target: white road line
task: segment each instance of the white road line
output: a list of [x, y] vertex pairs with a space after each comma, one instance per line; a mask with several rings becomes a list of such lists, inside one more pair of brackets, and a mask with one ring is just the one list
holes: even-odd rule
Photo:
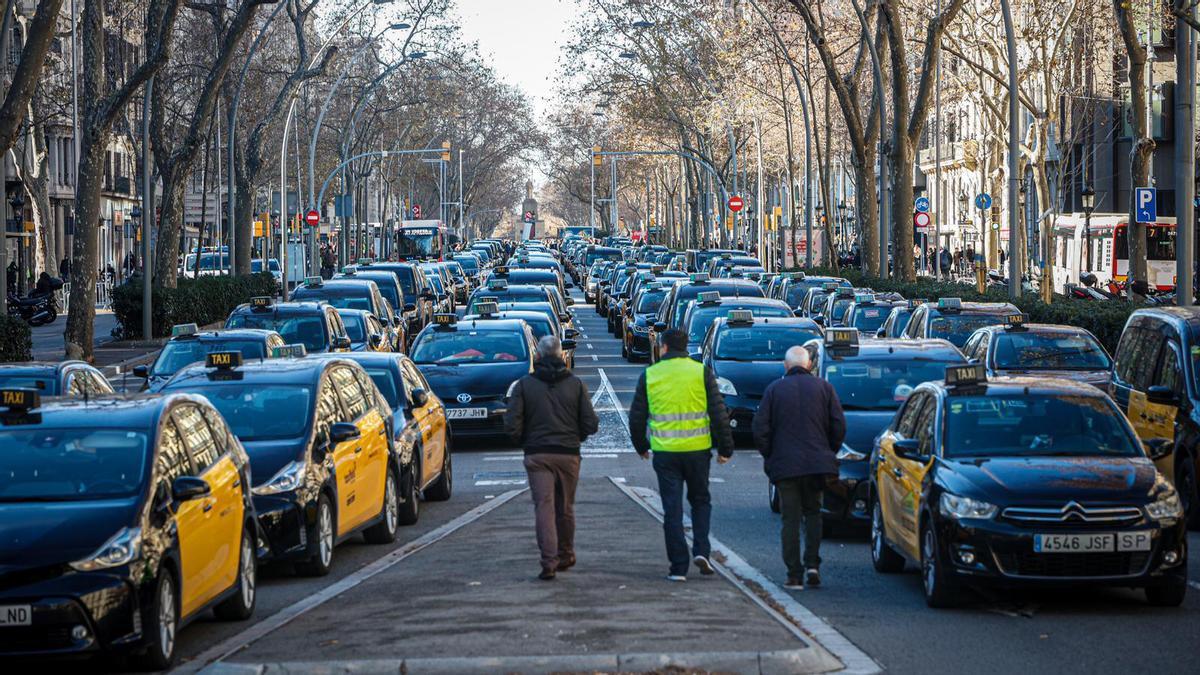
[[[610, 380], [608, 378], [604, 368], [599, 368], [598, 372], [601, 379], [601, 391], [604, 391], [612, 408], [622, 413], [624, 413], [621, 403], [614, 393]], [[631, 438], [630, 433], [628, 420], [626, 414], [620, 414], [619, 417], [626, 434], [627, 438]]]
[[594, 349], [594, 347], [592, 343], [588, 342], [586, 345], [588, 349]]
[[507, 455], [505, 456], [490, 456], [482, 458], [485, 461], [512, 461], [523, 460], [523, 455]]
[[[712, 560], [719, 573], [797, 637], [829, 652], [844, 665], [844, 669], [836, 671], [841, 674], [855, 673], [862, 674], [882, 672], [881, 666], [838, 631], [798, 602], [788, 593], [715, 538], [710, 536], [712, 550], [723, 557], [724, 561]], [[657, 492], [646, 488], [629, 486], [610, 477], [614, 485], [658, 520], [662, 522], [661, 501]], [[759, 588], [768, 598], [763, 598], [750, 587]], [[689, 519], [685, 516], [685, 528], [691, 529]]]
[[1198, 590], [1200, 590], [1200, 582], [1189, 580], [1188, 583], [1190, 586]]
[[294, 620], [304, 614], [439, 541], [465, 526], [472, 523], [525, 491], [525, 489], [508, 491], [406, 544], [361, 569], [286, 607], [234, 636], [214, 645], [174, 671], [176, 673], [195, 673], [211, 663], [225, 659]]
[[593, 362], [597, 362], [599, 360], [596, 354], [591, 354], [591, 359], [592, 357]]
[[473, 483], [476, 486], [492, 487], [497, 486], [522, 486], [526, 484], [526, 479], [497, 479], [495, 480], [478, 480]]

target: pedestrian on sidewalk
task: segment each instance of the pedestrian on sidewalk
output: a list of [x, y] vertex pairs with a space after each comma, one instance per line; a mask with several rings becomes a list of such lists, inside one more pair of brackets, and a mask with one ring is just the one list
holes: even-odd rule
[[664, 535], [670, 567], [667, 580], [684, 582], [689, 568], [688, 549], [683, 526], [683, 501], [685, 484], [691, 511], [693, 539], [691, 562], [705, 575], [713, 574], [709, 536], [711, 513], [709, 474], [714, 440], [718, 451], [718, 464], [725, 464], [733, 455], [733, 442], [728, 413], [714, 374], [709, 368], [689, 357], [687, 350], [688, 333], [678, 329], [668, 329], [661, 337], [667, 350], [661, 360], [646, 369], [639, 379], [629, 414], [631, 440], [637, 453], [645, 460], [653, 450], [653, 467], [656, 473], [662, 502]]
[[[822, 535], [822, 498], [826, 483], [835, 480], [838, 473], [836, 454], [844, 441], [846, 424], [841, 405], [832, 384], [811, 374], [811, 353], [803, 346], [793, 346], [785, 354], [786, 375], [767, 386], [752, 423], [755, 445], [764, 458], [764, 471], [779, 494], [782, 518], [781, 543], [783, 559], [787, 569], [786, 589], [820, 586], [820, 561], [819, 551]], [[802, 522], [805, 531], [803, 558], [800, 549], [800, 530]]]
[[580, 447], [587, 437], [597, 432], [599, 423], [586, 385], [566, 367], [560, 339], [549, 334], [539, 341], [534, 372], [515, 382], [509, 397], [504, 426], [514, 443], [524, 448], [524, 463], [535, 508], [536, 536], [540, 551], [541, 570], [538, 579], [553, 580], [559, 571], [564, 571], [575, 565], [574, 536], [575, 532], [574, 503], [580, 468]]

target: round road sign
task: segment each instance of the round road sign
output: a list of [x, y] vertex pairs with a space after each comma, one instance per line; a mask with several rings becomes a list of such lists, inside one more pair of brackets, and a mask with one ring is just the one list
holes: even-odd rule
[[918, 212], [914, 214], [914, 225], [918, 231], [924, 231], [930, 224], [931, 219], [929, 214], [925, 212]]
[[305, 220], [308, 225], [312, 227], [317, 227], [320, 223], [320, 212], [314, 209], [307, 212], [305, 216]]
[[986, 210], [990, 208], [992, 204], [992, 197], [987, 193], [979, 193], [975, 199], [975, 204], [978, 209], [982, 210]]
[[728, 208], [735, 213], [741, 211], [744, 207], [744, 201], [742, 197], [736, 195], [729, 197], [728, 204]]

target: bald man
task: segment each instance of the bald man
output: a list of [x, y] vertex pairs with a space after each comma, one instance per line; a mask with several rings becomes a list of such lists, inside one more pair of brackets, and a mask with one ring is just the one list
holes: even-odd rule
[[[846, 429], [844, 414], [835, 390], [828, 382], [812, 374], [812, 356], [803, 346], [793, 346], [785, 354], [786, 375], [767, 386], [752, 424], [755, 445], [764, 457], [764, 470], [780, 495], [782, 520], [781, 538], [782, 554], [787, 570], [785, 588], [794, 589], [819, 586], [821, 582], [819, 549], [822, 535], [822, 498], [826, 483], [838, 473], [836, 455], [844, 440]], [[800, 549], [800, 530], [802, 522], [805, 530], [803, 558]]]

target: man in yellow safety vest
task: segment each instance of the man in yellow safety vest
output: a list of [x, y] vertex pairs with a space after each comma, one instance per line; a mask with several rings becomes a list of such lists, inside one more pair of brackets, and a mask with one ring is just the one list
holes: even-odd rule
[[685, 484], [691, 509], [693, 541], [691, 562], [705, 575], [713, 574], [709, 536], [711, 510], [709, 471], [713, 446], [718, 449], [718, 464], [725, 464], [732, 455], [734, 447], [728, 413], [713, 371], [689, 357], [687, 350], [688, 333], [670, 328], [661, 336], [667, 351], [660, 361], [646, 369], [639, 379], [629, 414], [630, 432], [635, 450], [645, 460], [653, 450], [653, 467], [657, 475], [664, 516], [663, 526], [670, 568], [667, 580], [685, 582], [689, 566], [688, 549], [683, 526], [683, 498]]

